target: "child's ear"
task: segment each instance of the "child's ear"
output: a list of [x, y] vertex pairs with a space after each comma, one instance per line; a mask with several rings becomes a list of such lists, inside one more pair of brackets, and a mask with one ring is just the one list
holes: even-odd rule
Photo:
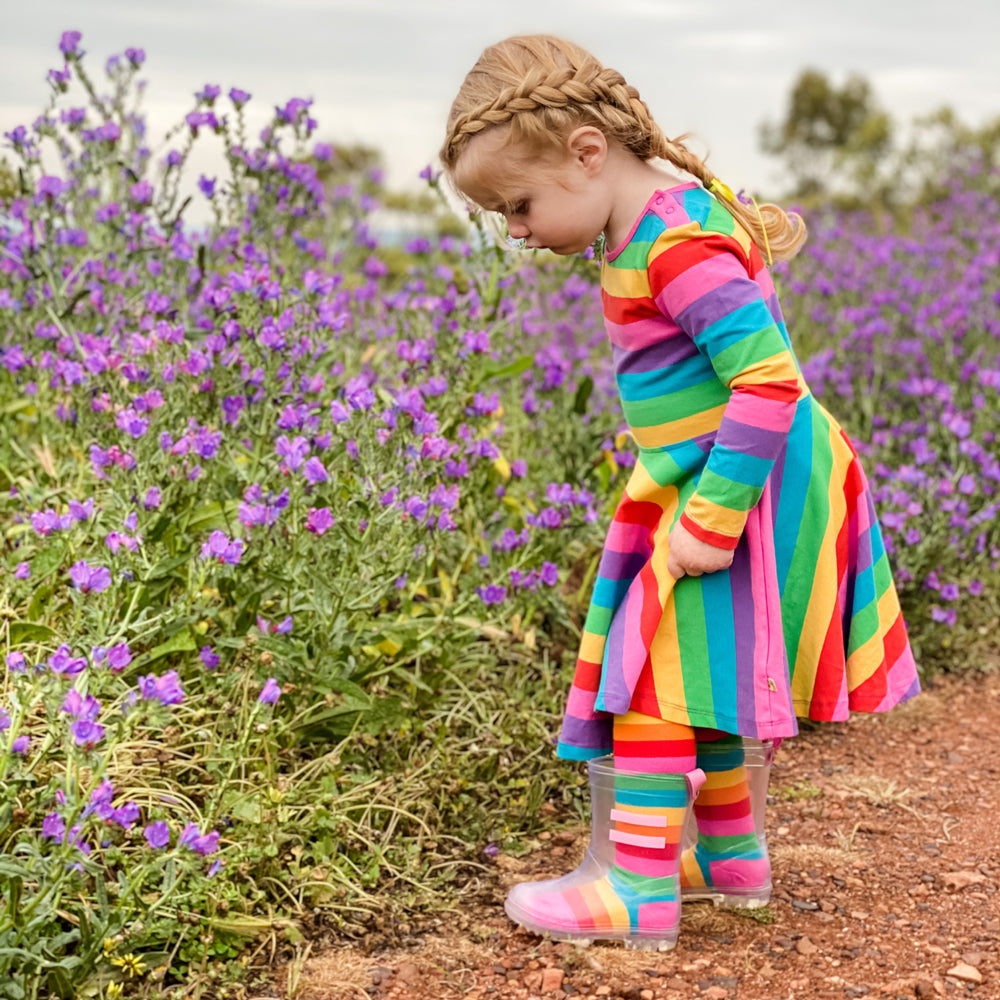
[[586, 125], [577, 128], [568, 136], [566, 141], [568, 151], [572, 159], [579, 164], [589, 173], [597, 173], [602, 168], [608, 154], [608, 144], [605, 136], [596, 126]]

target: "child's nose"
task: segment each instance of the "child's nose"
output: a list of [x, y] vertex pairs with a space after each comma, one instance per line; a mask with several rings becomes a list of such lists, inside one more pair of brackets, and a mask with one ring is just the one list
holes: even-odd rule
[[526, 239], [530, 233], [529, 227], [523, 223], [515, 222], [508, 222], [508, 232], [511, 238], [516, 239]]

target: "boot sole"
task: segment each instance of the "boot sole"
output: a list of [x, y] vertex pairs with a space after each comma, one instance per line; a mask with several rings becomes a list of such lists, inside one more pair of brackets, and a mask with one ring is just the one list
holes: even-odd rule
[[627, 929], [605, 931], [564, 929], [549, 927], [533, 921], [522, 914], [516, 905], [511, 905], [508, 900], [505, 904], [505, 911], [511, 920], [529, 932], [545, 937], [556, 942], [571, 942], [584, 948], [596, 941], [621, 941], [626, 949], [664, 952], [673, 949], [676, 945], [679, 933], [679, 927], [669, 931], [661, 931], [651, 930], [645, 933], [637, 932]]

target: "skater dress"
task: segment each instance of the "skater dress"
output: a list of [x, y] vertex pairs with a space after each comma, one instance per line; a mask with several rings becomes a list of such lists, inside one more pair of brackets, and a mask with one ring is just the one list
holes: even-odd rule
[[[638, 449], [637, 460], [609, 528], [588, 611], [558, 747], [559, 757], [584, 760], [612, 752], [612, 717], [633, 710], [671, 721], [763, 739], [797, 734], [797, 717], [844, 721], [851, 711], [883, 711], [919, 692], [919, 681], [868, 485], [854, 448], [836, 421], [810, 393], [792, 348], [769, 271], [747, 232], [712, 194], [694, 182], [654, 193], [623, 244], [606, 254], [602, 270], [602, 302], [624, 416]], [[668, 535], [678, 520], [697, 538], [735, 552], [730, 569], [675, 580], [667, 571]]]

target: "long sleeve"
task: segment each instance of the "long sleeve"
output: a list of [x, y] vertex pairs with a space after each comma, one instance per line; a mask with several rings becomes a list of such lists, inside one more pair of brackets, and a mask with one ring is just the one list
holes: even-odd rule
[[720, 425], [695, 493], [690, 497], [681, 515], [681, 523], [699, 539], [722, 548], [735, 549], [750, 510], [757, 504], [775, 461], [785, 444], [797, 403], [806, 390], [781, 326], [781, 314], [768, 273], [762, 268], [751, 278], [751, 261], [738, 241], [721, 234], [707, 234], [699, 238], [667, 242], [660, 253], [655, 243], [649, 251], [649, 287], [657, 308], [691, 338], [700, 353], [708, 359], [720, 381], [731, 391]]

